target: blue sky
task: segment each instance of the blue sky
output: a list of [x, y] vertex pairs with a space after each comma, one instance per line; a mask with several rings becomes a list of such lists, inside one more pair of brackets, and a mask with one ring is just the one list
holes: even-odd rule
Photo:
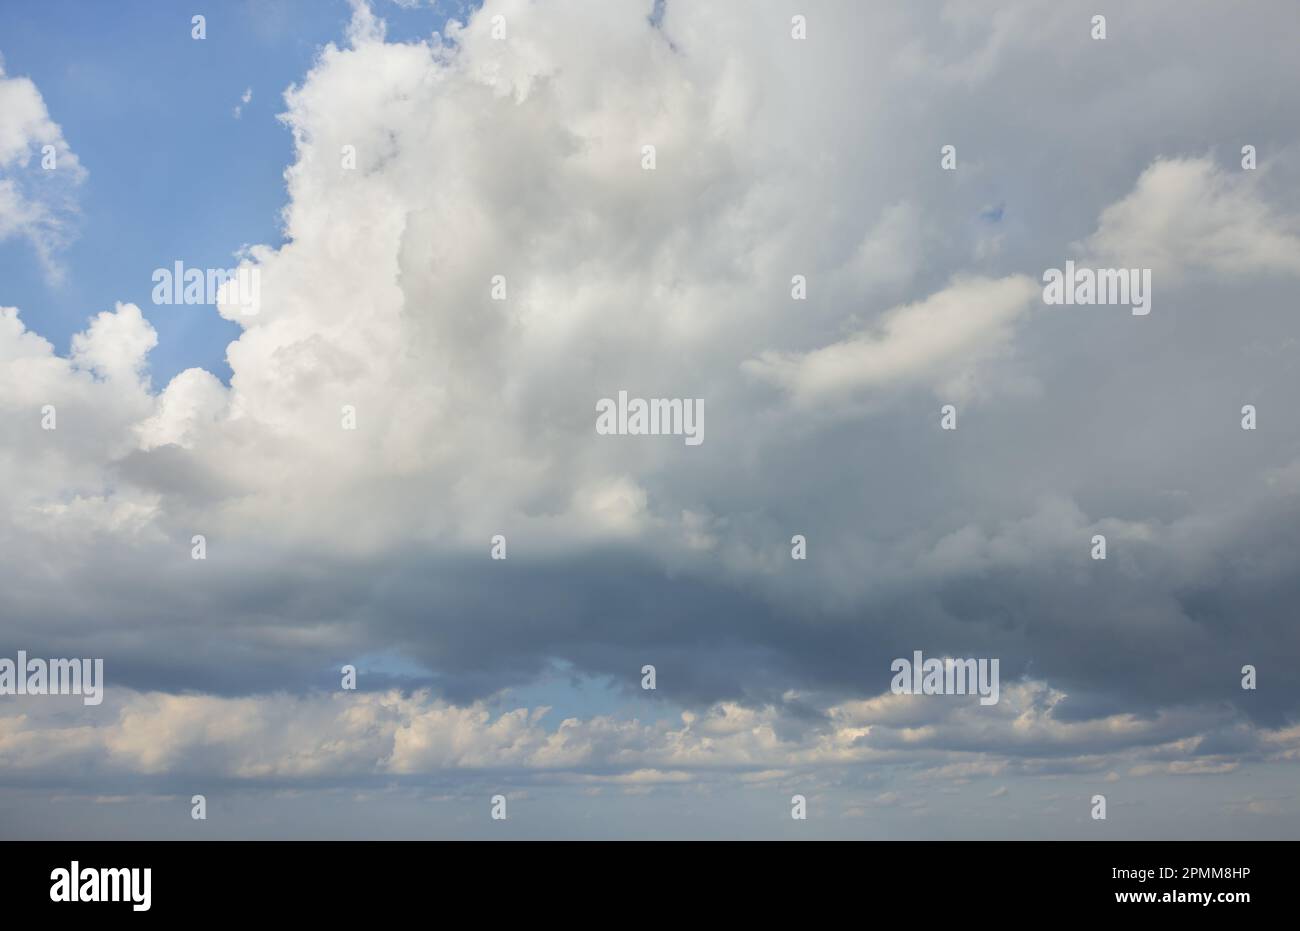
[[[9, 77], [29, 76], [41, 91], [50, 114], [89, 174], [78, 193], [81, 216], [78, 237], [60, 257], [66, 273], [57, 285], [47, 280], [29, 244], [19, 236], [0, 242], [0, 305], [21, 307], [26, 324], [66, 353], [71, 335], [83, 329], [87, 319], [120, 301], [137, 303], [158, 333], [159, 344], [149, 359], [155, 386], [161, 387], [180, 371], [197, 365], [228, 381], [226, 346], [240, 331], [209, 306], [154, 306], [150, 299], [152, 270], [181, 261], [190, 267], [232, 267], [232, 254], [245, 244], [281, 245], [280, 211], [286, 201], [283, 171], [294, 160], [291, 133], [278, 119], [284, 90], [303, 79], [323, 44], [339, 41], [351, 13], [347, 0], [217, 0], [188, 7], [172, 5], [167, 15], [152, 0], [128, 0], [110, 5], [71, 0], [0, 4], [0, 51]], [[461, 9], [462, 4], [407, 9], [388, 3], [384, 8], [391, 40], [423, 38], [444, 26], [447, 11]], [[192, 39], [190, 16], [202, 12], [207, 18], [207, 39]], [[237, 120], [232, 113], [248, 87], [254, 94]]]

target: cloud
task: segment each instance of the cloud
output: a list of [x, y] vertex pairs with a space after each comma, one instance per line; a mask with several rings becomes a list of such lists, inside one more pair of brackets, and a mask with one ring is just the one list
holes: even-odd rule
[[240, 119], [242, 115], [243, 107], [251, 101], [252, 97], [252, 88], [248, 87], [240, 98], [240, 103], [234, 107], [232, 112], [235, 119]]
[[[358, 1], [343, 45], [328, 45], [283, 100], [292, 140], [282, 245], [253, 245], [241, 257], [261, 275], [261, 313], [218, 308], [242, 330], [228, 348], [229, 384], [198, 368], [155, 387], [147, 372], [156, 333], [133, 304], [95, 315], [62, 356], [11, 308], [0, 309], [0, 502], [3, 506], [0, 602], [11, 642], [48, 655], [105, 656], [114, 716], [70, 723], [30, 712], [4, 718], [11, 775], [93, 764], [159, 779], [210, 769], [236, 781], [344, 781], [491, 768], [634, 785], [874, 764], [944, 782], [993, 777], [1159, 770], [1204, 745], [1210, 771], [1291, 757], [1300, 683], [1273, 672], [1255, 695], [1237, 687], [1242, 663], [1300, 664], [1293, 617], [1300, 549], [1294, 423], [1293, 205], [1281, 163], [1248, 179], [1202, 157], [1206, 121], [1248, 117], [1293, 136], [1233, 64], [1241, 49], [1151, 27], [1142, 57], [1067, 46], [1086, 7], [1024, 3], [989, 18], [956, 9], [811, 6], [808, 43], [790, 40], [785, 8], [668, 3], [656, 25], [647, 2], [533, 4], [502, 0], [424, 41], [386, 42], [383, 20]], [[1039, 305], [1037, 276], [1072, 247], [1109, 262], [1163, 268], [1150, 319]], [[1006, 682], [997, 708], [929, 706], [886, 693], [890, 657], [925, 653], [1000, 657]], [[635, 396], [704, 398], [710, 427], [703, 446], [594, 433], [595, 402], [623, 388]], [[560, 661], [577, 682], [607, 681], [618, 711], [547, 716], [543, 699], [501, 709], [501, 692], [543, 681]], [[379, 653], [402, 659], [379, 692], [322, 695], [339, 664]], [[1293, 74], [1293, 53], [1282, 44], [1251, 59], [1275, 88]], [[1251, 318], [1227, 315], [1204, 281], [1229, 285]], [[1188, 59], [1206, 63], [1173, 94], [1159, 82]], [[1139, 88], [1163, 123], [1132, 115], [1125, 88]], [[962, 405], [958, 431], [938, 431], [938, 400]], [[1241, 403], [1259, 403], [1262, 429], [1246, 436], [1237, 423]], [[1098, 136], [1077, 113], [1106, 113], [1119, 136]], [[661, 694], [639, 694], [642, 664], [657, 664]], [[1208, 8], [1209, 34], [1231, 34], [1233, 16]], [[958, 144], [957, 172], [940, 169], [939, 145]], [[1108, 560], [1088, 557], [1093, 534], [1108, 536]], [[792, 275], [808, 276], [808, 300], [791, 301]], [[509, 539], [508, 561], [488, 558], [496, 533]], [[192, 535], [207, 536], [208, 559], [190, 560]], [[792, 535], [806, 535], [809, 559], [790, 559]], [[57, 408], [58, 430], [40, 429], [42, 406]], [[494, 14], [508, 16], [509, 39], [491, 37]], [[645, 144], [656, 145], [656, 170], [640, 167]], [[994, 249], [987, 205], [1000, 205]]]
[[863, 332], [841, 342], [805, 353], [765, 353], [745, 363], [746, 371], [779, 384], [791, 394], [794, 403], [804, 406], [838, 401], [855, 392], [883, 391], [920, 382], [952, 400], [965, 400], [978, 390], [977, 367], [1007, 347], [1012, 322], [1026, 311], [1038, 295], [1038, 287], [1025, 275], [996, 280], [962, 279], [922, 301], [889, 310], [883, 316], [876, 332]]
[[29, 241], [49, 279], [56, 280], [63, 274], [56, 255], [73, 239], [79, 214], [74, 191], [88, 174], [64, 138], [60, 126], [51, 120], [42, 96], [33, 82], [27, 77], [8, 76], [0, 61], [0, 241], [19, 236]]
[[[1175, 720], [1142, 720], [1123, 714], [1076, 725], [1054, 721], [1052, 708], [1063, 696], [1038, 681], [1010, 686], [992, 712], [961, 698], [890, 696], [824, 710], [830, 726], [780, 737], [783, 705], [748, 708], [725, 702], [671, 721], [642, 722], [601, 715], [549, 723], [547, 706], [494, 711], [482, 703], [456, 707], [423, 691], [287, 695], [278, 693], [238, 698], [129, 692], [110, 694], [101, 714], [40, 706], [30, 699], [0, 718], [0, 780], [40, 777], [61, 788], [82, 785], [91, 764], [117, 776], [133, 774], [171, 784], [201, 775], [251, 784], [345, 784], [363, 777], [412, 777], [450, 770], [511, 772], [541, 783], [635, 785], [682, 783], [713, 774], [737, 772], [749, 783], [781, 779], [831, 766], [887, 765], [905, 767], [924, 780], [964, 782], [982, 776], [1071, 771], [1103, 774], [1102, 759], [1128, 761], [1131, 776], [1160, 772], [1190, 775], [1230, 771], [1234, 764], [1226, 757], [1202, 753], [1190, 760], [1200, 733], [1217, 718], [1210, 708]], [[1250, 753], [1262, 759], [1283, 759], [1300, 752], [1295, 727], [1288, 730], [1250, 729], [1242, 733]], [[921, 717], [910, 724], [894, 723], [867, 710], [886, 698], [900, 699]], [[1013, 767], [998, 759], [1012, 747], [1021, 750]], [[989, 792], [992, 799], [1008, 794], [1005, 784]], [[898, 801], [891, 793], [878, 799], [880, 805]]]
[[1300, 223], [1294, 215], [1281, 214], [1262, 195], [1257, 173], [1249, 171], [1226, 172], [1205, 157], [1158, 159], [1141, 174], [1132, 192], [1102, 212], [1097, 230], [1082, 243], [1085, 250], [1100, 261], [1154, 268], [1171, 276], [1195, 275], [1234, 278], [1251, 275], [1278, 275], [1289, 277], [1300, 274]]

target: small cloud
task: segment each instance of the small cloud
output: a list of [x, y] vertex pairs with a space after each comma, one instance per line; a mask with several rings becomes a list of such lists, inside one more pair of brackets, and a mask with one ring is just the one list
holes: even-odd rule
[[1035, 282], [1022, 274], [999, 279], [960, 277], [923, 300], [895, 307], [884, 313], [876, 325], [834, 343], [804, 352], [764, 351], [742, 363], [742, 369], [785, 390], [797, 406], [805, 407], [840, 402], [855, 395], [878, 394], [890, 388], [915, 383], [929, 384], [947, 397], [962, 399], [974, 394], [978, 365], [999, 355], [1010, 341], [1011, 330], [1040, 294]]
[[240, 98], [240, 104], [236, 105], [233, 110], [233, 115], [235, 119], [240, 119], [242, 115], [242, 108], [252, 100], [252, 90], [249, 86]]
[[58, 284], [64, 273], [57, 256], [76, 236], [80, 214], [75, 191], [88, 175], [64, 138], [60, 126], [51, 119], [41, 92], [29, 78], [7, 75], [0, 59], [0, 243], [11, 238], [26, 238], [32, 246], [49, 283]]

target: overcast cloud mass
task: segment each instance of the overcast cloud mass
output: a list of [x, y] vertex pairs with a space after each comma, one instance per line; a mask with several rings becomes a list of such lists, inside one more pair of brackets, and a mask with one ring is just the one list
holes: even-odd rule
[[[1300, 21], [1291, 2], [1087, 4], [1066, 0], [926, 3], [493, 0], [434, 19], [422, 39], [386, 35], [393, 4], [358, 0], [294, 85], [233, 98], [210, 118], [226, 134], [274, 107], [295, 154], [283, 167], [282, 240], [224, 247], [260, 275], [260, 308], [142, 306], [107, 292], [64, 348], [19, 306], [0, 309], [0, 656], [103, 657], [105, 698], [0, 696], [0, 837], [1300, 837], [1300, 408], [1300, 65]], [[0, 241], [58, 287], [85, 188], [111, 183], [34, 81], [0, 71]], [[163, 314], [219, 314], [238, 325], [225, 374], [192, 367], [164, 381], [150, 370]], [[622, 390], [636, 397], [704, 399], [704, 440], [596, 434], [595, 403]], [[1151, 269], [1151, 310], [1044, 303], [1043, 273], [1066, 264]], [[1001, 697], [893, 695], [892, 659], [998, 657]], [[41, 176], [42, 146], [62, 152], [57, 182]], [[507, 822], [487, 816], [496, 793], [511, 800]], [[808, 822], [791, 821], [791, 795], [807, 796]], [[207, 822], [189, 817], [194, 792], [209, 798]], [[1107, 795], [1107, 821], [1088, 816], [1093, 795]], [[957, 430], [940, 429], [941, 406], [956, 407]], [[1093, 14], [1107, 15], [1107, 39], [1091, 38]], [[494, 534], [507, 538], [508, 559], [490, 558]], [[357, 690], [339, 687], [346, 664], [357, 667]], [[792, 39], [792, 15], [806, 16], [807, 39]], [[791, 559], [793, 535], [807, 538], [807, 559]]]

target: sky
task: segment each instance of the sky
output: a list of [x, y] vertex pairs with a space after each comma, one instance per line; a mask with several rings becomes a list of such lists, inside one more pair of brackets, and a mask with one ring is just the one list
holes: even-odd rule
[[[0, 838], [1295, 838], [1300, 835], [1300, 624], [1300, 374], [1300, 190], [1296, 15], [1286, 0], [1089, 5], [1068, 0], [878, 4], [839, 2], [222, 0], [194, 10], [56, 0], [0, 6], [0, 658], [102, 658], [104, 697], [0, 694]], [[998, 660], [999, 696], [898, 694], [892, 663], [914, 656]], [[701, 404], [702, 440], [602, 432], [597, 404], [620, 394]], [[1148, 303], [1052, 303], [1046, 273], [1075, 266], [1149, 273]], [[256, 275], [254, 313], [226, 292], [195, 303], [157, 303], [154, 273], [180, 264]]]

